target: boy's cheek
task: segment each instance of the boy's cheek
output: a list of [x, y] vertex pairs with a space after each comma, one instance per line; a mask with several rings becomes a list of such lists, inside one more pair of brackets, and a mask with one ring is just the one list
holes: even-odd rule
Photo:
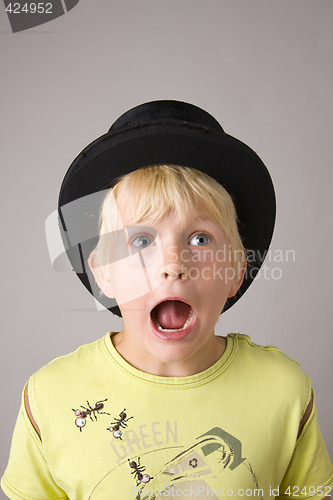
[[136, 299], [149, 292], [150, 289], [148, 280], [147, 280], [145, 271], [141, 263], [140, 256], [138, 253], [121, 260], [110, 264], [109, 272], [110, 274], [111, 285], [114, 297], [119, 305], [121, 305], [125, 303]]
[[147, 252], [143, 251], [131, 255], [126, 258], [110, 264], [109, 270], [114, 297], [119, 305], [132, 301], [150, 292], [161, 284], [161, 269], [163, 265], [163, 260], [162, 253], [158, 251], [153, 252]]
[[232, 266], [228, 266], [222, 265], [219, 263], [215, 262], [206, 264], [194, 266], [188, 269], [188, 277], [193, 280], [197, 280], [213, 282], [219, 282], [224, 285], [228, 285], [232, 283], [235, 279], [236, 275], [235, 271]]

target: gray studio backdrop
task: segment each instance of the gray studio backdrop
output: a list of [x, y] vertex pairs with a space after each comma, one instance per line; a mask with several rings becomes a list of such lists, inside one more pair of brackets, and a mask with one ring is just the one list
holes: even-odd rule
[[332, 356], [333, 344], [332, 321], [332, 172], [333, 0], [97, 0], [81, 0], [72, 10], [48, 23], [17, 33], [12, 33], [3, 2], [0, 6], [1, 96], [1, 366], [1, 475], [5, 467], [22, 389], [30, 374], [55, 357], [70, 352], [81, 344], [95, 340], [109, 330], [121, 330], [121, 321], [105, 311], [97, 312], [96, 305], [74, 274], [55, 272], [50, 264], [44, 232], [45, 219], [56, 209], [59, 186], [70, 163], [83, 147], [107, 130], [110, 124], [127, 109], [146, 100], [169, 98], [192, 102], [211, 112], [229, 133], [241, 139], [255, 149], [269, 168], [276, 187], [278, 212], [275, 232], [265, 274], [254, 283], [238, 304], [221, 317], [216, 333], [239, 332], [249, 334], [255, 343], [276, 345], [293, 358], [297, 359], [313, 380], [322, 431], [332, 459], [333, 455], [332, 415]]

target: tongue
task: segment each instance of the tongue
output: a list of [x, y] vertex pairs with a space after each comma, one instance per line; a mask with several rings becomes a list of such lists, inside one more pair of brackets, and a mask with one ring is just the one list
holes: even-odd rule
[[175, 301], [171, 300], [169, 301], [165, 301], [158, 305], [155, 310], [156, 314], [157, 320], [160, 326], [165, 329], [178, 329], [182, 328], [188, 317], [190, 310], [190, 306], [180, 301]]

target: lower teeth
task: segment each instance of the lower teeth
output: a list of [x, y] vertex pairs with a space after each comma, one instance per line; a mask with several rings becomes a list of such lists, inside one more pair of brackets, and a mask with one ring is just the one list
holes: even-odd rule
[[176, 332], [181, 331], [185, 328], [175, 329], [165, 329], [159, 325], [158, 326], [157, 328], [161, 331], [164, 332]]
[[195, 313], [193, 310], [191, 310], [187, 319], [183, 326], [184, 327], [182, 327], [178, 329], [166, 329], [161, 326], [158, 323], [157, 327], [160, 331], [165, 332], [176, 332], [181, 331], [188, 327], [192, 321], [194, 317]]

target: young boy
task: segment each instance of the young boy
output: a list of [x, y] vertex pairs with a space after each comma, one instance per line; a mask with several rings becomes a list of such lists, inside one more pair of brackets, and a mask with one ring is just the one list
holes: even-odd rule
[[[269, 174], [257, 155], [243, 143], [227, 135], [211, 116], [195, 106], [175, 101], [156, 101], [134, 108], [118, 119], [107, 134], [88, 146], [73, 163], [64, 179], [59, 198], [59, 213], [63, 238], [68, 256], [80, 279], [99, 301], [123, 319], [123, 331], [106, 336], [48, 364], [31, 377], [23, 393], [22, 405], [15, 429], [9, 463], [1, 483], [4, 491], [11, 499], [146, 499], [184, 498], [218, 499], [235, 496], [318, 498], [328, 497], [333, 483], [333, 470], [319, 430], [310, 379], [295, 362], [273, 347], [258, 347], [245, 335], [229, 334], [226, 338], [215, 336], [214, 328], [221, 312], [234, 304], [250, 285], [261, 264], [260, 257], [269, 247], [275, 220], [275, 197]], [[246, 248], [257, 260], [246, 268]], [[101, 198], [100, 223], [97, 232], [97, 208]]]

